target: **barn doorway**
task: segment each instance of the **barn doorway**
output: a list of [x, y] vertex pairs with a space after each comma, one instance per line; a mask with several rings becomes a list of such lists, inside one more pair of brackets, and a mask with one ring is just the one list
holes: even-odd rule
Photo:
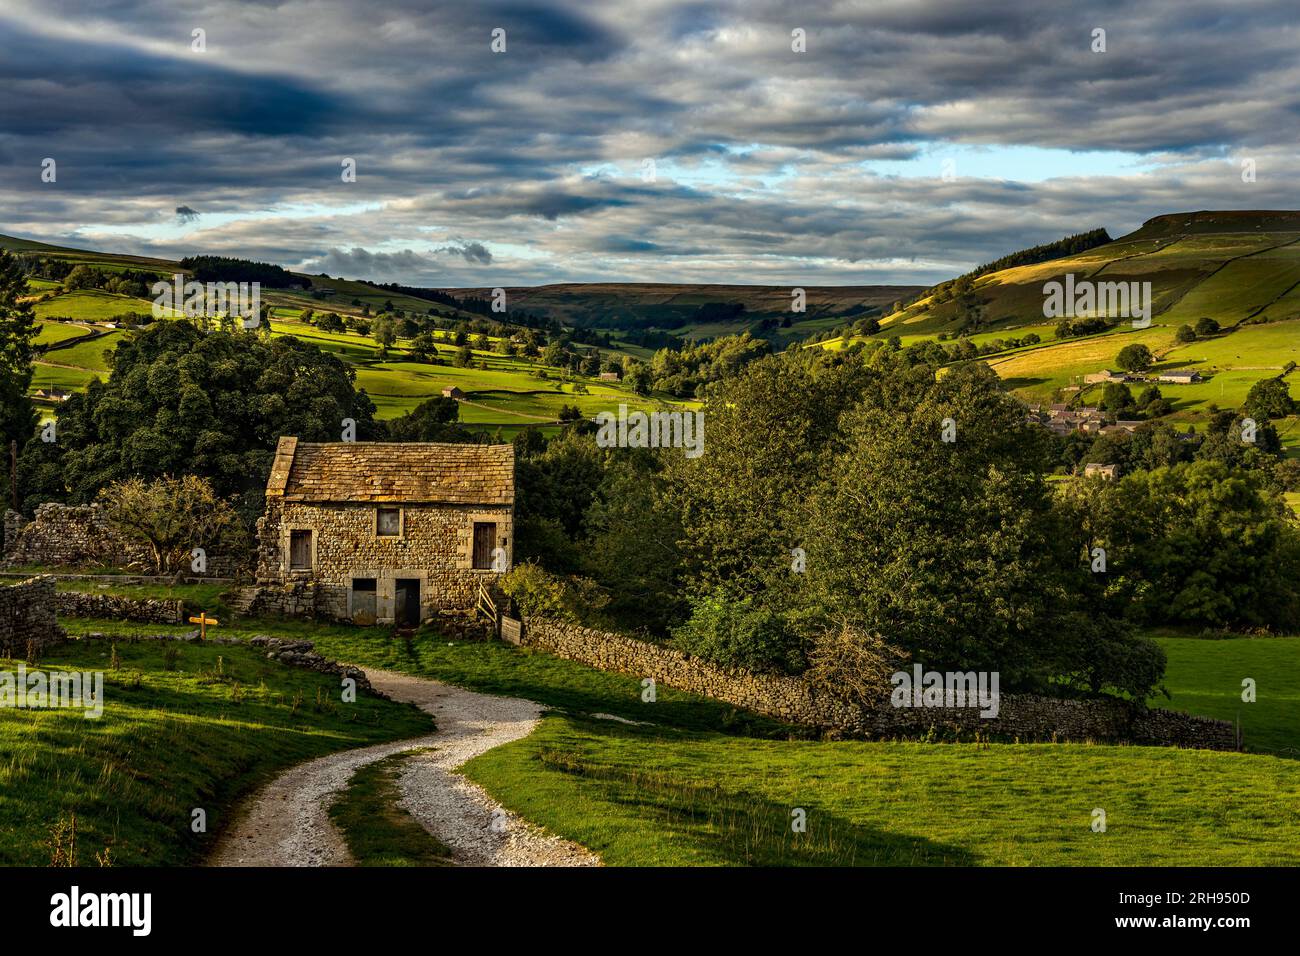
[[396, 625], [414, 627], [420, 624], [421, 618], [420, 583], [419, 579], [400, 579], [395, 579], [395, 596], [394, 619]]
[[353, 622], [360, 625], [372, 625], [376, 622], [377, 598], [376, 578], [352, 578], [351, 609]]

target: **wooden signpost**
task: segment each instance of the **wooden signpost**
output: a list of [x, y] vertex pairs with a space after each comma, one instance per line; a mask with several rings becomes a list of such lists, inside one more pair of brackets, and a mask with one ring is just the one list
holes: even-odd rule
[[205, 612], [201, 611], [199, 616], [188, 618], [189, 622], [200, 624], [200, 640], [206, 639], [206, 626], [211, 625], [215, 626], [220, 623], [217, 619], [208, 617]]

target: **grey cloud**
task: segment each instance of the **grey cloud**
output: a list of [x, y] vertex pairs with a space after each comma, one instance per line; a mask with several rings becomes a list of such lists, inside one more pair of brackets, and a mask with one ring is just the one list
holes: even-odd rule
[[[1070, 2], [878, 0], [869, 4], [764, 0], [481, 3], [321, 0], [302, 18], [283, 8], [215, 0], [198, 14], [169, 0], [120, 0], [98, 11], [74, 0], [47, 0], [39, 6], [0, 9], [0, 158], [0, 231], [160, 256], [206, 251], [251, 255], [314, 271], [425, 284], [482, 284], [485, 268], [502, 284], [573, 279], [885, 282], [936, 279], [1023, 246], [1101, 224], [1117, 234], [1158, 213], [1195, 208], [1287, 207], [1300, 166], [1291, 140], [1300, 97], [1290, 0], [1253, 0], [1229, 14], [1212, 0]], [[932, 146], [957, 143], [1126, 151], [1158, 164], [1154, 172], [1031, 182], [878, 176], [871, 161], [916, 159]], [[184, 241], [143, 231], [177, 195], [203, 197], [204, 217], [169, 220], [190, 230]], [[1239, 155], [1258, 158], [1260, 179], [1247, 189], [1233, 170]], [[41, 184], [33, 156], [59, 159], [59, 183]], [[208, 29], [208, 54], [189, 53], [189, 31], [197, 24]], [[508, 30], [508, 53], [492, 54], [487, 43], [495, 25]], [[659, 182], [641, 182], [638, 163], [648, 156], [659, 162]], [[225, 222], [225, 216], [291, 208], [302, 213]], [[357, 157], [358, 182], [340, 182], [339, 159]], [[1087, 49], [1094, 25], [1107, 29], [1108, 53]], [[789, 50], [791, 27], [807, 30], [808, 53]], [[693, 175], [673, 183], [674, 166]]]

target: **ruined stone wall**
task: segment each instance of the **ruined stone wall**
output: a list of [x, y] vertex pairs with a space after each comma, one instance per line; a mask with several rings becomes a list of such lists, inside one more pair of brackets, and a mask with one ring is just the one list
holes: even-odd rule
[[[377, 507], [374, 503], [317, 504], [270, 499], [265, 516], [258, 523], [258, 582], [288, 588], [296, 583], [311, 582], [316, 588], [309, 601], [315, 615], [343, 619], [352, 617], [349, 595], [353, 578], [376, 579], [376, 620], [389, 622], [394, 618], [395, 583], [398, 578], [420, 580], [422, 618], [432, 618], [438, 611], [472, 608], [481, 578], [497, 576], [495, 571], [472, 569], [472, 539], [474, 522], [495, 522], [497, 545], [512, 553], [513, 511], [509, 505], [402, 505], [401, 535], [383, 538], [376, 533]], [[258, 599], [259, 605], [277, 613], [302, 614], [308, 601], [303, 595], [266, 586]], [[291, 531], [309, 529], [312, 533], [312, 570], [287, 570]]]
[[10, 585], [0, 584], [0, 657], [24, 657], [30, 645], [37, 651], [66, 639], [66, 634], [57, 621], [54, 602], [55, 582], [51, 576], [40, 576]]
[[[48, 502], [38, 506], [33, 521], [24, 522], [17, 513], [7, 512], [5, 523], [5, 562], [12, 565], [36, 564], [45, 567], [84, 568], [104, 565], [146, 571], [152, 569], [151, 551], [146, 547], [124, 540], [108, 526], [102, 506], [97, 504], [75, 506]], [[208, 555], [205, 577], [232, 577], [239, 573], [245, 561], [243, 555]]]
[[6, 509], [4, 519], [3, 553], [7, 554], [16, 542], [18, 534], [26, 523], [26, 519], [18, 512], [11, 509]]
[[938, 707], [865, 709], [830, 696], [797, 677], [756, 674], [714, 666], [672, 648], [562, 622], [533, 618], [525, 622], [522, 644], [602, 669], [646, 678], [685, 691], [725, 701], [763, 715], [838, 735], [871, 739], [920, 736], [932, 730], [969, 739], [976, 734], [1029, 741], [1102, 741], [1226, 750], [1237, 750], [1236, 732], [1229, 722], [1156, 709], [1142, 709], [1117, 699], [1065, 700], [1027, 695], [1000, 694], [998, 717], [982, 718], [977, 708]]
[[38, 506], [34, 519], [23, 526], [11, 543], [7, 542], [6, 559], [11, 564], [38, 564], [43, 566], [78, 567], [105, 565], [128, 567], [134, 564], [147, 565], [148, 554], [144, 549], [121, 540], [107, 525], [101, 505], [70, 506], [51, 502]]

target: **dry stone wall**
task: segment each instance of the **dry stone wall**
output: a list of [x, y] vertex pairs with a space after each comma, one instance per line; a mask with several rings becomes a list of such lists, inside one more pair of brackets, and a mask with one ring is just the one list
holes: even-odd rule
[[66, 639], [66, 634], [57, 621], [54, 602], [55, 582], [51, 576], [40, 576], [10, 585], [0, 584], [0, 657], [21, 657], [26, 655], [29, 647], [38, 651]]
[[797, 677], [757, 674], [721, 668], [690, 657], [677, 650], [624, 636], [551, 620], [533, 618], [526, 621], [521, 643], [604, 670], [652, 678], [658, 683], [731, 703], [762, 715], [814, 728], [833, 735], [872, 739], [920, 736], [932, 730], [969, 739], [976, 734], [1029, 741], [1085, 742], [1098, 741], [1225, 750], [1237, 750], [1236, 729], [1228, 722], [1156, 709], [1143, 709], [1119, 700], [1064, 700], [1028, 695], [1000, 695], [998, 717], [984, 719], [976, 708], [938, 707], [865, 709], [823, 693]]
[[54, 596], [54, 604], [58, 614], [70, 617], [102, 618], [143, 623], [173, 624], [183, 622], [183, 602], [179, 600], [137, 599], [112, 595], [70, 591], [57, 591]]

